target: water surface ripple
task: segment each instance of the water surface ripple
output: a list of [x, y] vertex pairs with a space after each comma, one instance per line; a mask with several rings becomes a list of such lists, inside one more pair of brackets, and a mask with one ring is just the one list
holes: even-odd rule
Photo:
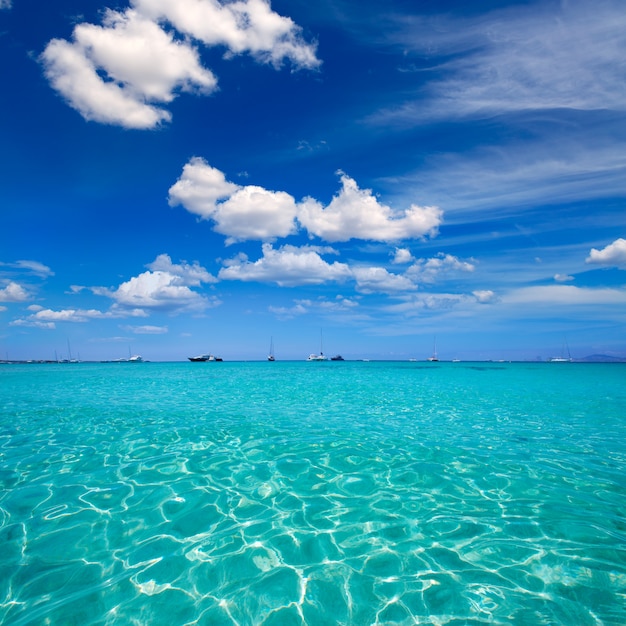
[[593, 364], [247, 363], [9, 365], [0, 367], [0, 624], [289, 625], [406, 625], [410, 624], [625, 625], [626, 619], [626, 366]]

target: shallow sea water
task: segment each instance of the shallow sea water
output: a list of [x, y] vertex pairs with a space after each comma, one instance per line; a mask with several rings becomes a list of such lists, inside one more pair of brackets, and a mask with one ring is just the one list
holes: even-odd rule
[[15, 625], [328, 625], [489, 624], [586, 626], [626, 624], [626, 365], [366, 362], [312, 363], [223, 363], [32, 364], [0, 366], [0, 623]]

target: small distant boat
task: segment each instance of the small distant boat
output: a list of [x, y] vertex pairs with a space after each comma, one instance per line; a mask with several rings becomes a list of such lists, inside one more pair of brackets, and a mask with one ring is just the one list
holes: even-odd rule
[[331, 357], [331, 361], [344, 361], [344, 359], [341, 355], [338, 355]]
[[[571, 353], [570, 355], [569, 347], [565, 339], [563, 348], [560, 356], [550, 358], [548, 362], [555, 363], [559, 363], [572, 362]], [[567, 352], [567, 356], [565, 356], [565, 352]]]
[[128, 358], [121, 358], [115, 359], [111, 362], [117, 362], [121, 363], [126, 362], [136, 363], [140, 363], [144, 362], [144, 359], [139, 355], [132, 355], [131, 350], [129, 345], [129, 347]]
[[436, 338], [434, 342], [434, 347], [432, 356], [428, 357], [427, 361], [428, 360], [430, 362], [438, 362], [439, 360], [437, 355], [436, 340]]
[[217, 357], [211, 354], [203, 354], [196, 356], [192, 357], [188, 357], [188, 360], [192, 362], [197, 362], [218, 361], [223, 361], [222, 357]]
[[319, 354], [315, 354], [313, 353], [308, 356], [306, 360], [309, 361], [326, 361], [329, 359], [323, 353], [323, 346], [322, 333], [320, 330], [320, 352]]
[[273, 342], [273, 338], [271, 338], [270, 345], [269, 353], [267, 357], [267, 360], [271, 362], [273, 362], [275, 361], [274, 350]]

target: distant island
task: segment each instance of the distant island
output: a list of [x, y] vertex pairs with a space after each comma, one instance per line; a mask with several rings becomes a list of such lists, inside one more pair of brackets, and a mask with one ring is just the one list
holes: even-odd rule
[[574, 359], [579, 362], [596, 363], [604, 363], [615, 362], [617, 363], [626, 362], [626, 358], [600, 354], [593, 354], [580, 359]]

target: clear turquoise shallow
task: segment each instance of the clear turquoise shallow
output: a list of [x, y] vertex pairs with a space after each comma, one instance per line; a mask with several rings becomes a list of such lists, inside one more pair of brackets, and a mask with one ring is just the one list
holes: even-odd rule
[[262, 625], [401, 624], [626, 625], [626, 364], [364, 363], [223, 363], [0, 365], [0, 624]]

